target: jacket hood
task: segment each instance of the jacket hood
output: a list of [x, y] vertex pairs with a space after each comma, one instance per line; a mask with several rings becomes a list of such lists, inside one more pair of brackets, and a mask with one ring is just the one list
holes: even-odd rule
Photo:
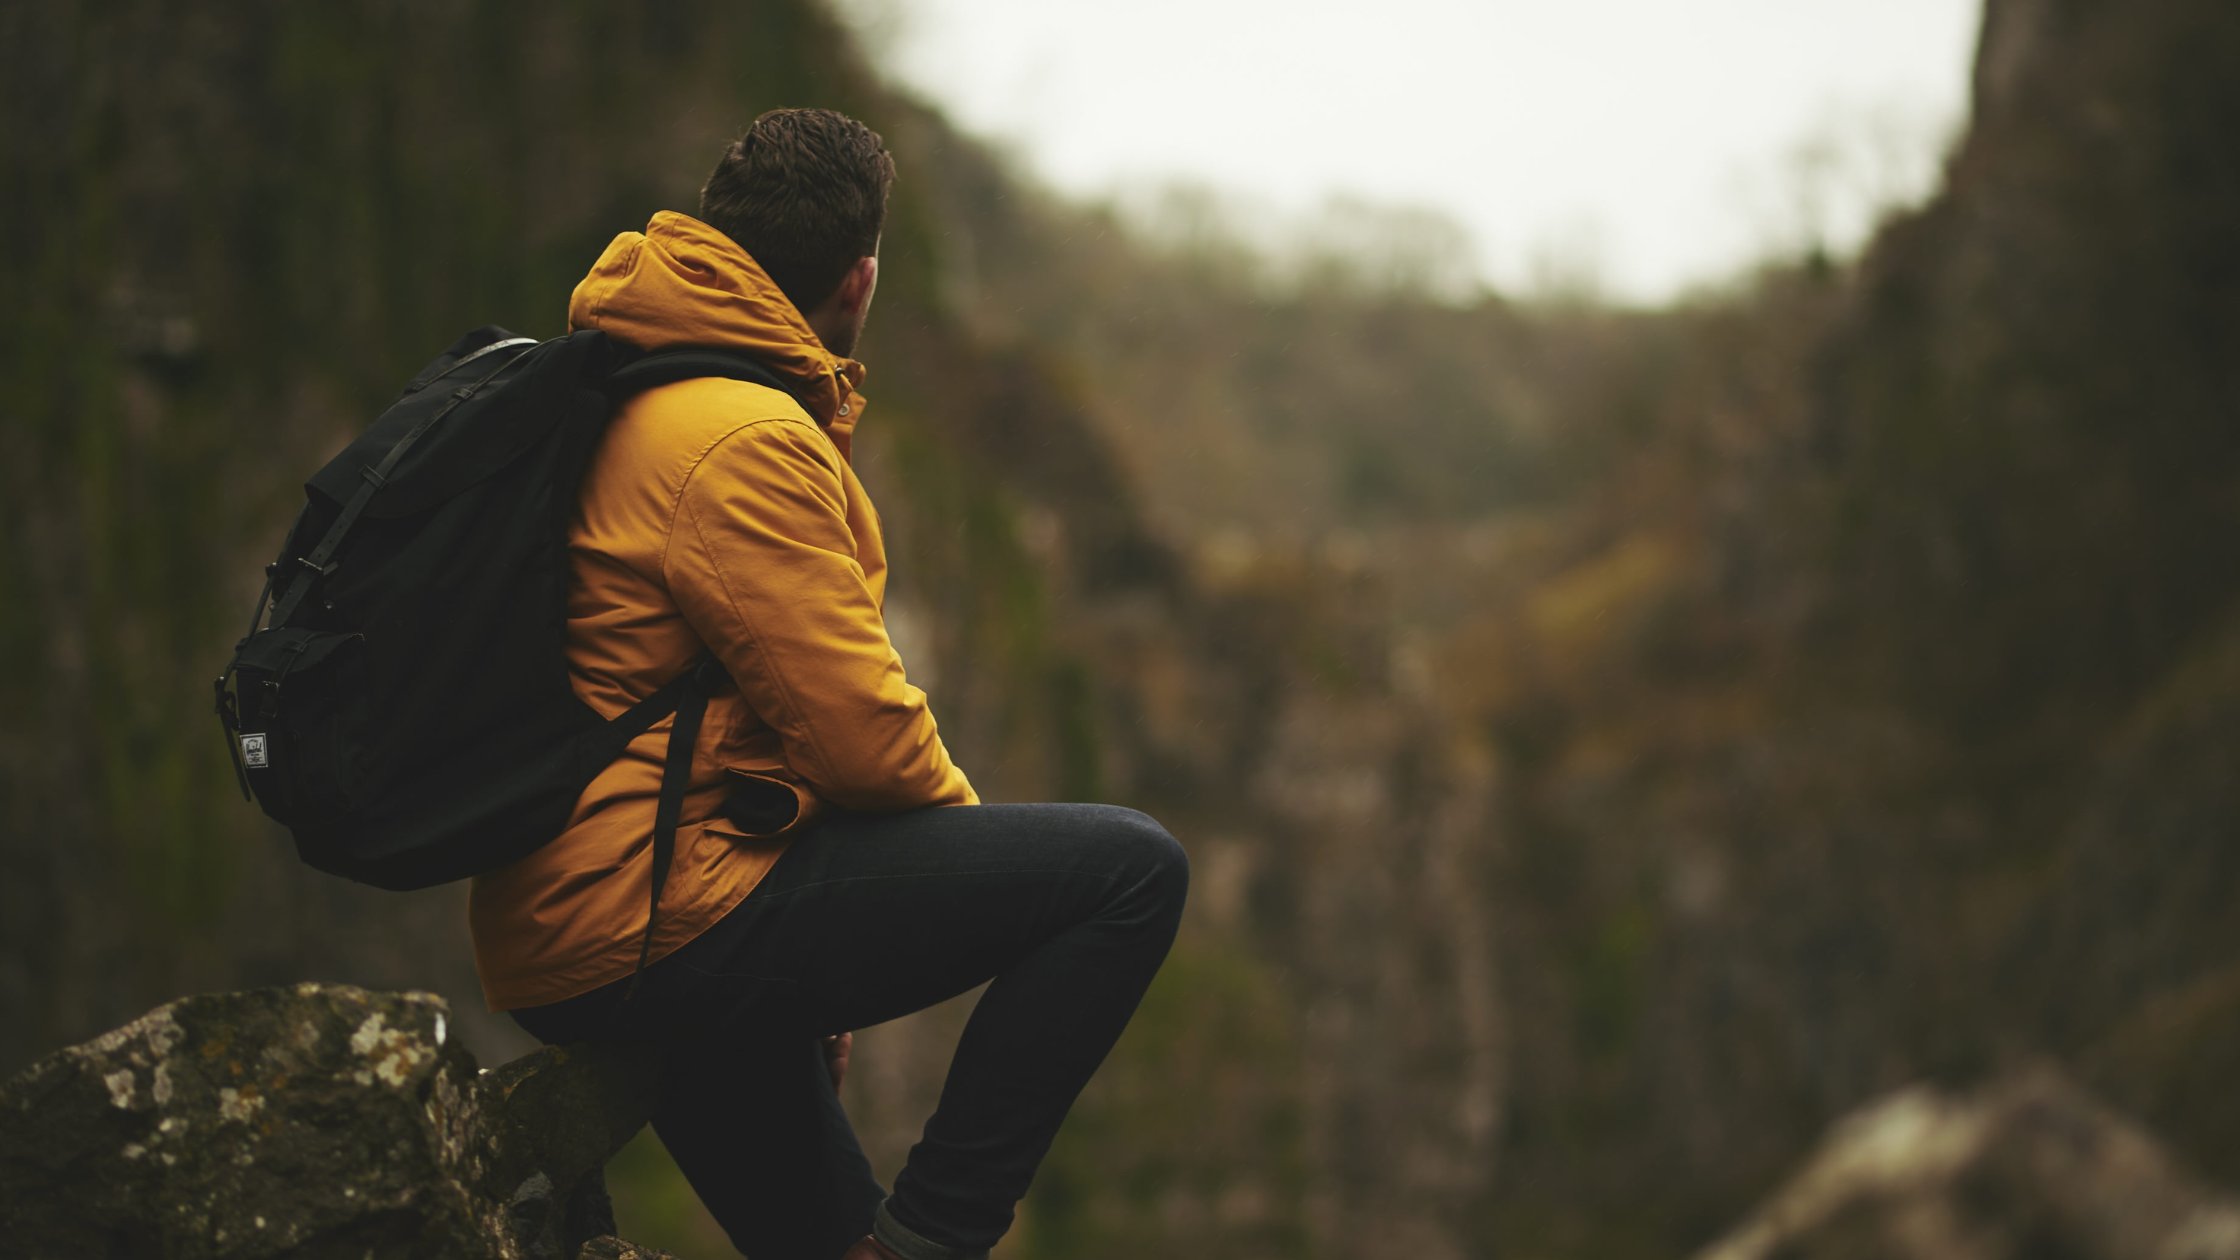
[[725, 234], [689, 216], [667, 211], [656, 214], [644, 231], [617, 235], [572, 294], [569, 310], [570, 331], [595, 329], [646, 351], [684, 345], [736, 349], [757, 358], [790, 384], [811, 416], [846, 454], [865, 402], [856, 392], [867, 372], [861, 363], [829, 353], [792, 303], [749, 254]]

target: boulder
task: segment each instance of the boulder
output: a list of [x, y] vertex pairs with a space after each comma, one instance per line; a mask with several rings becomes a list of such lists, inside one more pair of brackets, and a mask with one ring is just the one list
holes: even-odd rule
[[294, 1260], [571, 1260], [588, 1247], [599, 1257], [654, 1256], [615, 1239], [600, 1169], [646, 1120], [656, 1084], [652, 1063], [635, 1054], [587, 1047], [547, 1048], [486, 1073], [448, 1031], [448, 1007], [427, 993], [377, 993], [340, 985], [304, 986], [196, 996], [170, 1003], [115, 1031], [51, 1055], [0, 1087], [0, 1253], [29, 1260], [230, 1260], [285, 1255]]
[[577, 1260], [676, 1260], [670, 1254], [645, 1247], [610, 1236], [604, 1236], [585, 1243]]
[[2240, 1202], [2219, 1195], [2184, 1171], [2153, 1138], [2048, 1067], [2023, 1071], [1963, 1097], [1917, 1087], [1898, 1092], [1841, 1120], [1803, 1170], [1727, 1237], [1700, 1253], [1697, 1260], [2114, 1260], [2240, 1260]]

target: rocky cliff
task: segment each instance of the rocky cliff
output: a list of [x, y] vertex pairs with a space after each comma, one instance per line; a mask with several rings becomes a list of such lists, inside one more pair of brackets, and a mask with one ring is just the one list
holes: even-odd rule
[[[0, 269], [0, 648], [17, 665], [0, 679], [0, 1064], [91, 1034], [174, 992], [324, 978], [442, 989], [477, 1046], [522, 1045], [471, 999], [454, 891], [400, 900], [312, 877], [237, 799], [206, 713], [207, 683], [306, 471], [437, 345], [483, 321], [554, 332], [568, 285], [608, 235], [689, 199], [716, 142], [764, 105], [829, 103], [881, 126], [901, 157], [860, 461], [891, 525], [895, 631], [965, 764], [992, 799], [1097, 797], [1154, 810], [1191, 846], [1200, 891], [1181, 949], [1026, 1203], [1020, 1246], [1037, 1255], [1682, 1255], [1719, 1236], [1851, 1108], [1915, 1080], [1953, 1088], [2050, 1055], [2218, 1178], [2240, 1176], [2227, 1069], [2240, 1042], [2240, 850], [2233, 512], [2240, 18], [2207, 0], [1997, 0], [1988, 13], [1974, 120], [1935, 199], [1891, 222], [1862, 259], [1778, 264], [1730, 293], [1662, 312], [1545, 309], [1343, 285], [1268, 287], [1216, 244], [1193, 254], [1133, 239], [1111, 213], [1054, 202], [871, 74], [831, 15], [808, 3], [190, 5], [104, 0], [0, 9], [1, 226], [33, 265]], [[890, 1172], [936, 1089], [954, 1011], [869, 1034], [848, 1103]]]

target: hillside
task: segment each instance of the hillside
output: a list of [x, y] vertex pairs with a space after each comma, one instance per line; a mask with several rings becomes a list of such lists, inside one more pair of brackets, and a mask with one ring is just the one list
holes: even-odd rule
[[[1334, 280], [1271, 289], [1225, 256], [1134, 239], [1111, 212], [1061, 203], [875, 77], [831, 15], [807, 0], [190, 6], [107, 0], [0, 11], [1, 227], [20, 261], [0, 274], [0, 644], [14, 663], [0, 692], [0, 1072], [183, 991], [309, 979], [437, 988], [476, 1010], [456, 889], [400, 899], [314, 877], [234, 794], [206, 690], [305, 473], [456, 331], [486, 321], [557, 333], [572, 282], [608, 236], [691, 198], [718, 142], [768, 105], [829, 104], [881, 128], [899, 159], [858, 459], [889, 523], [895, 633], [962, 763], [990, 799], [1104, 798], [1153, 810], [1190, 846], [1197, 876], [1184, 944], [1025, 1204], [1022, 1255], [1676, 1257], [1714, 1238], [1778, 1181], [1830, 1119], [1904, 1081], [1964, 1082], [2047, 1056], [2147, 1121], [2211, 1176], [2240, 1181], [2240, 1121], [2218, 1069], [2240, 1051], [2238, 522], [2240, 246], [2240, 17], [2204, 0], [1992, 0], [1970, 126], [1933, 201], [1888, 225], [1859, 262], [1778, 265], [1726, 294], [1651, 313], [1449, 299]], [[849, 1104], [890, 1172], [936, 1088], [954, 1009], [868, 1033]], [[644, 1149], [617, 1176], [644, 1212], [688, 1216]], [[490, 1018], [461, 1029], [484, 1058], [503, 1058], [520, 1034]]]

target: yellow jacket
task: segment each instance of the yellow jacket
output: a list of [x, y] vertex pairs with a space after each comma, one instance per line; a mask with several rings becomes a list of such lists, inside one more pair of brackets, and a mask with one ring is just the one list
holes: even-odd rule
[[[978, 802], [969, 782], [945, 752], [923, 692], [909, 684], [881, 620], [886, 566], [878, 518], [847, 457], [861, 410], [862, 365], [830, 354], [756, 262], [724, 234], [685, 215], [659, 213], [644, 232], [618, 235], [571, 297], [570, 322], [648, 350], [677, 345], [720, 347], [752, 354], [793, 384], [808, 406], [765, 386], [723, 379], [690, 380], [648, 391], [620, 409], [591, 461], [569, 537], [573, 568], [566, 646], [576, 695], [609, 718], [646, 696], [708, 648], [736, 683], [709, 701], [651, 956], [661, 958], [713, 924], [751, 891], [797, 832], [826, 802], [849, 810], [884, 811]], [[558, 1002], [631, 974], [647, 916], [653, 821], [670, 728], [666, 720], [637, 740], [584, 791], [562, 836], [517, 863], [474, 880], [470, 916], [485, 997], [498, 1010]], [[794, 803], [792, 823], [752, 836], [719, 815], [728, 794], [746, 778]]]

